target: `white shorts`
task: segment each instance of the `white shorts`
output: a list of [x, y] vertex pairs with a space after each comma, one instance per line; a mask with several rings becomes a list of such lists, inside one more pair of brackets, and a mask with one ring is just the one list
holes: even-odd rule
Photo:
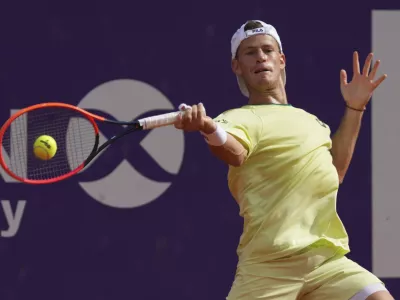
[[238, 266], [234, 282], [227, 298], [229, 300], [251, 300], [255, 299], [262, 300], [291, 300], [295, 299], [308, 300], [363, 300], [370, 295], [378, 291], [386, 290], [382, 281], [370, 272], [345, 256], [341, 255], [337, 255], [328, 249], [319, 248], [310, 250], [303, 254], [268, 262], [243, 266]]
[[377, 292], [382, 291], [388, 291], [382, 283], [374, 283], [376, 284], [369, 285], [367, 286], [350, 299], [351, 300], [364, 300], [366, 299], [371, 295]]

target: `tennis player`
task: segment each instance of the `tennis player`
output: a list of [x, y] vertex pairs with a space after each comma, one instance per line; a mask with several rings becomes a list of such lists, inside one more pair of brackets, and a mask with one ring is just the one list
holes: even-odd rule
[[185, 131], [199, 131], [205, 138], [213, 154], [229, 165], [228, 180], [229, 189], [240, 207], [240, 214], [244, 219], [244, 226], [237, 252], [239, 258], [235, 278], [227, 299], [231, 300], [248, 299], [310, 299], [323, 300], [394, 299], [376, 276], [345, 256], [349, 251], [348, 235], [336, 211], [336, 202], [339, 185], [343, 182], [351, 160], [359, 131], [363, 114], [374, 90], [385, 80], [386, 74], [375, 80], [379, 64], [379, 60], [370, 68], [373, 55], [369, 54], [361, 71], [357, 51], [353, 56], [353, 79], [348, 83], [346, 71], [342, 70], [340, 74], [340, 84], [345, 106], [344, 116], [338, 129], [331, 138], [330, 127], [313, 115], [288, 103], [285, 88], [286, 79], [285, 59], [280, 38], [274, 27], [261, 21], [255, 20], [242, 25], [233, 36], [231, 42], [232, 66], [241, 91], [249, 100], [247, 105], [226, 111], [214, 119], [207, 116], [204, 107], [201, 103], [186, 109], [185, 113], [174, 126]]

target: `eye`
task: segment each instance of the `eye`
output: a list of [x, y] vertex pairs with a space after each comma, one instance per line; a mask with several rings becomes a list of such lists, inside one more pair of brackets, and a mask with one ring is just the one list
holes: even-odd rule
[[251, 51], [247, 51], [246, 54], [247, 55], [252, 55], [256, 53], [256, 51], [254, 50], [249, 50]]

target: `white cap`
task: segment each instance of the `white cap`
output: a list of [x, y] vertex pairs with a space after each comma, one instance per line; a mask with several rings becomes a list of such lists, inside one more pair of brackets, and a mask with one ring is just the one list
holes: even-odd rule
[[[231, 41], [231, 45], [232, 59], [236, 58], [236, 53], [242, 41], [251, 36], [259, 34], [264, 34], [272, 36], [277, 42], [279, 46], [282, 53], [283, 53], [282, 43], [278, 34], [275, 28], [271, 25], [259, 20], [254, 20], [252, 21], [261, 23], [263, 27], [253, 29], [245, 31], [244, 28], [246, 26], [247, 22], [240, 27], [235, 33], [232, 37]], [[238, 84], [241, 91], [244, 96], [249, 97], [249, 93], [247, 88], [242, 77], [237, 75]], [[285, 85], [286, 83], [286, 73], [285, 68], [282, 72], [282, 78]]]

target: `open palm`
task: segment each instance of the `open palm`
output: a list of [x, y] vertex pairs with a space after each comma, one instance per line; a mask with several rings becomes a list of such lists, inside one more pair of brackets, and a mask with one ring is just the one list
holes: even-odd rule
[[345, 70], [341, 70], [341, 82], [340, 86], [342, 95], [347, 105], [355, 109], [363, 110], [370, 100], [374, 90], [387, 78], [386, 74], [383, 75], [376, 80], [374, 80], [379, 67], [380, 61], [376, 61], [371, 71], [370, 70], [373, 54], [374, 53], [370, 53], [367, 57], [365, 63], [363, 67], [362, 73], [360, 73], [360, 69], [358, 52], [356, 50], [353, 54], [353, 77], [350, 83], [347, 82], [347, 74]]

